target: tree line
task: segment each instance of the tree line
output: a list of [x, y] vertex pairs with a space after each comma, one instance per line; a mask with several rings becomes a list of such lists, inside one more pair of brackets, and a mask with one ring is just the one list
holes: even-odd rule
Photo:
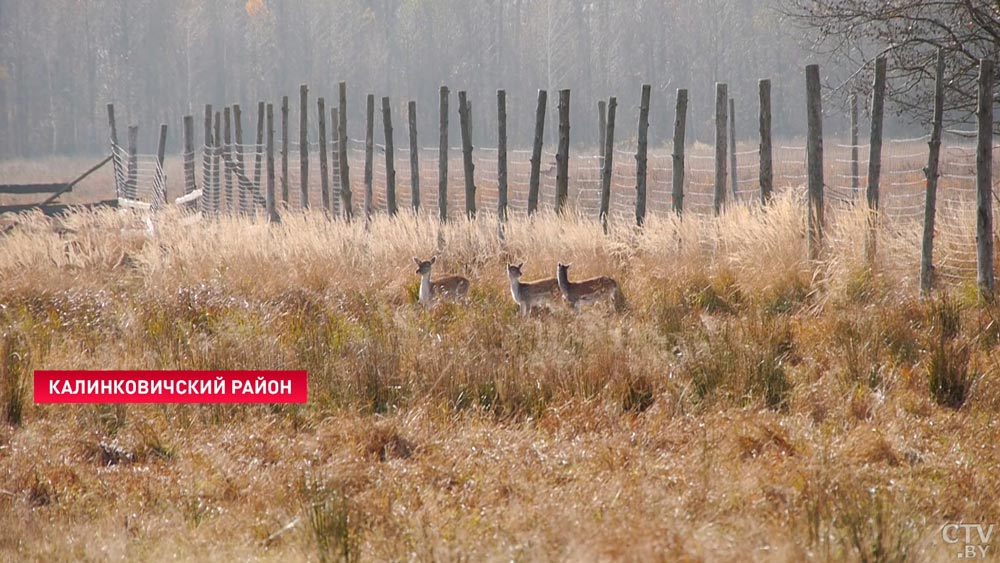
[[[473, 104], [475, 144], [494, 145], [497, 87], [508, 90], [509, 134], [513, 148], [531, 143], [536, 89], [572, 88], [573, 144], [597, 145], [597, 100], [619, 96], [620, 137], [625, 144], [635, 137], [633, 124], [637, 122], [641, 84], [652, 84], [650, 143], [654, 148], [669, 142], [676, 88], [690, 88], [689, 139], [711, 140], [714, 82], [727, 82], [736, 104], [738, 132], [751, 139], [756, 128], [756, 80], [766, 77], [774, 81], [775, 135], [796, 136], [805, 131], [803, 65], [819, 58], [792, 28], [778, 0], [625, 0], [616, 2], [561, 0], [185, 0], [170, 3], [153, 0], [0, 0], [0, 158], [105, 152], [107, 140], [104, 104], [115, 102], [122, 123], [140, 124], [140, 147], [150, 151], [159, 122], [171, 124], [171, 150], [181, 145], [176, 134], [184, 114], [200, 115], [203, 104], [240, 103], [249, 108], [262, 99], [276, 102], [287, 94], [296, 113], [298, 84], [309, 83], [311, 113], [318, 95], [334, 100], [338, 81], [348, 82], [350, 136], [362, 137], [365, 94], [391, 95], [394, 114], [402, 117], [407, 100], [417, 100], [421, 139], [432, 139], [437, 128], [437, 87], [446, 83], [453, 93], [465, 89]], [[820, 60], [831, 77], [852, 70], [831, 60]], [[546, 139], [554, 143], [556, 115], [549, 107]], [[457, 140], [457, 112], [450, 120]]]

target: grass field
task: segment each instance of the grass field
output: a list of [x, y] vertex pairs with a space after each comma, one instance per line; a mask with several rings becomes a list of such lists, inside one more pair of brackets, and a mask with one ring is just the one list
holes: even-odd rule
[[[978, 302], [971, 279], [929, 299], [918, 299], [913, 244], [920, 225], [897, 226], [883, 235], [875, 270], [863, 268], [863, 214], [832, 214], [827, 249], [818, 263], [805, 263], [804, 215], [795, 193], [785, 193], [767, 210], [738, 208], [719, 219], [652, 217], [643, 232], [619, 225], [606, 237], [592, 220], [546, 215], [511, 221], [501, 242], [493, 219], [456, 220], [441, 229], [431, 217], [377, 218], [368, 228], [289, 212], [280, 227], [236, 219], [194, 223], [166, 214], [150, 238], [140, 217], [112, 212], [78, 214], [54, 223], [28, 217], [0, 238], [0, 543], [0, 560], [378, 560], [951, 561], [965, 545], [943, 542], [941, 529], [946, 523], [1000, 523], [996, 414], [1000, 406], [1000, 308]], [[309, 370], [311, 402], [304, 406], [41, 406], [31, 401], [31, 371], [37, 369], [262, 368]], [[518, 318], [503, 269], [506, 261], [523, 261], [527, 278], [554, 276], [556, 261], [571, 262], [574, 277], [608, 274], [618, 278], [630, 306], [622, 315], [603, 307]], [[411, 257], [437, 254], [436, 274], [460, 273], [473, 280], [469, 302], [420, 309]]]

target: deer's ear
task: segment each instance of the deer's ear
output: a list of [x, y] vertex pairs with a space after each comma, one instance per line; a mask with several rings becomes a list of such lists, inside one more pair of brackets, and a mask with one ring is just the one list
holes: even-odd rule
[[414, 263], [418, 266], [420, 266], [421, 263], [420, 262], [416, 257], [411, 258], [413, 259]]
[[516, 269], [521, 270], [523, 266], [524, 263], [522, 262], [516, 266]]
[[436, 256], [432, 256], [430, 263], [433, 264], [436, 262]]

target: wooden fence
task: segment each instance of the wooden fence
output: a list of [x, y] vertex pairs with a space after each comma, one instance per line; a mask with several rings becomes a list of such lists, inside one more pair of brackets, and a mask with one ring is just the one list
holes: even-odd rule
[[[992, 106], [993, 70], [990, 60], [981, 60], [979, 121], [975, 130], [943, 130], [942, 60], [939, 54], [935, 118], [930, 134], [911, 139], [883, 139], [885, 59], [876, 61], [869, 140], [862, 145], [858, 138], [857, 99], [852, 96], [850, 142], [824, 145], [822, 99], [817, 65], [806, 67], [808, 133], [804, 145], [775, 145], [772, 138], [770, 80], [760, 80], [757, 94], [759, 125], [756, 143], [736, 143], [735, 103], [726, 84], [716, 84], [715, 146], [685, 145], [688, 90], [677, 90], [672, 151], [650, 149], [647, 141], [651, 88], [644, 84], [639, 95], [639, 120], [634, 148], [615, 140], [617, 97], [598, 101], [597, 151], [572, 151], [569, 117], [570, 90], [558, 92], [558, 144], [554, 153], [543, 144], [548, 92], [539, 89], [535, 110], [536, 128], [531, 149], [509, 149], [506, 134], [507, 99], [504, 90], [498, 90], [496, 147], [473, 147], [471, 131], [474, 111], [465, 91], [458, 93], [460, 146], [451, 146], [448, 135], [451, 90], [440, 88], [438, 144], [430, 147], [419, 145], [415, 102], [408, 101], [406, 147], [396, 143], [390, 99], [383, 96], [377, 113], [374, 95], [367, 95], [363, 140], [347, 135], [347, 84], [339, 83], [337, 106], [328, 107], [323, 96], [310, 105], [308, 86], [300, 86], [298, 142], [289, 137], [290, 110], [287, 96], [280, 104], [280, 138], [276, 141], [273, 104], [258, 102], [255, 143], [245, 142], [241, 106], [205, 107], [199, 186], [192, 116], [184, 117], [184, 191], [173, 202], [200, 211], [203, 216], [262, 213], [277, 222], [283, 209], [320, 209], [332, 218], [352, 219], [355, 215], [353, 194], [360, 190], [365, 221], [381, 211], [394, 216], [407, 206], [414, 212], [433, 209], [442, 221], [451, 220], [453, 208], [463, 208], [468, 219], [486, 211], [502, 222], [515, 213], [530, 215], [547, 208], [559, 214], [573, 212], [593, 217], [607, 230], [611, 221], [627, 221], [641, 227], [649, 214], [696, 214], [716, 216], [735, 205], [768, 205], [776, 191], [803, 189], [809, 258], [818, 260], [823, 253], [827, 212], [865, 204], [870, 216], [865, 248], [868, 261], [875, 262], [879, 224], [887, 222], [924, 221], [921, 249], [921, 290], [929, 292], [936, 279], [964, 278], [974, 271], [981, 293], [993, 294], [992, 188], [993, 128]], [[118, 147], [113, 106], [108, 106], [119, 198], [129, 207], [155, 208], [168, 200], [162, 171], [164, 124], [157, 156], [136, 154], [134, 128], [129, 128], [129, 149]], [[942, 240], [943, 256], [936, 268], [933, 256], [935, 233]], [[385, 144], [374, 142], [375, 116], [380, 115]], [[309, 115], [317, 118], [318, 139], [309, 138]], [[151, 188], [139, 190], [144, 169]], [[142, 162], [152, 160], [160, 166], [143, 168]], [[964, 228], [974, 216], [975, 231]]]

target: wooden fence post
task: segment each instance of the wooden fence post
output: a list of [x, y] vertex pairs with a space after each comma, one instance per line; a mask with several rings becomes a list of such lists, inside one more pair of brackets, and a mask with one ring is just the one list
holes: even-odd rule
[[352, 193], [350, 182], [348, 155], [347, 114], [347, 91], [346, 82], [341, 81], [338, 86], [339, 90], [338, 110], [339, 114], [338, 131], [338, 141], [342, 208], [346, 220], [351, 220], [353, 216]]
[[117, 131], [116, 124], [114, 104], [108, 102], [107, 107], [108, 124], [109, 122], [112, 161], [116, 191], [116, 198], [121, 195], [123, 187], [119, 185], [122, 178], [122, 162], [120, 161]]
[[734, 202], [740, 201], [738, 187], [739, 177], [738, 168], [735, 123], [735, 106], [734, 99], [730, 97], [728, 101], [728, 105], [729, 131], [728, 135], [729, 147], [729, 163], [731, 188]]
[[266, 150], [266, 182], [265, 203], [267, 215], [269, 222], [275, 223], [280, 222], [280, 218], [277, 213], [275, 198], [275, 174], [274, 151], [274, 135], [273, 106], [269, 102], [266, 106], [266, 127], [267, 131]]
[[264, 148], [265, 136], [265, 116], [266, 104], [262, 101], [258, 101], [257, 130], [255, 151], [254, 174], [253, 182], [255, 185], [257, 195], [260, 194], [262, 185], [261, 177], [262, 167], [262, 160]]
[[410, 100], [407, 107], [408, 113], [410, 164], [411, 202], [413, 213], [418, 213], [420, 205], [420, 185], [419, 152], [416, 109], [416, 101]]
[[613, 95], [609, 100], [607, 108], [607, 124], [605, 134], [604, 156], [601, 174], [601, 197], [599, 218], [606, 235], [608, 232], [608, 218], [610, 205], [611, 185], [613, 168], [614, 152], [614, 135], [617, 100]]
[[241, 108], [239, 104], [233, 104], [233, 113], [235, 144], [235, 161], [236, 183], [238, 190], [239, 214], [246, 214], [248, 209], [249, 186], [245, 182], [246, 176], [244, 156], [244, 151]]
[[288, 166], [289, 140], [289, 105], [288, 96], [283, 96], [281, 104], [281, 129], [282, 135], [281, 158], [281, 200], [284, 205], [288, 205], [290, 195]]
[[598, 153], [600, 158], [604, 158], [605, 139], [607, 124], [607, 106], [605, 100], [600, 100], [598, 103]]
[[726, 198], [727, 170], [726, 154], [727, 150], [728, 96], [727, 83], [716, 83], [715, 145], [715, 171], [714, 194], [714, 215], [719, 215], [724, 207]]
[[872, 104], [868, 177], [868, 184], [866, 196], [869, 214], [867, 223], [866, 240], [866, 262], [870, 267], [874, 262], [876, 253], [878, 212], [880, 203], [880, 181], [883, 133], [884, 97], [886, 82], [886, 60], [883, 56], [876, 59]]
[[538, 90], [537, 98], [535, 127], [529, 181], [529, 189], [527, 206], [528, 216], [533, 215], [537, 209], [539, 194], [539, 181], [543, 142], [547, 96], [547, 91], [543, 90]]
[[824, 215], [823, 172], [823, 147], [821, 89], [818, 65], [813, 64], [806, 67], [807, 89], [807, 120], [808, 124], [807, 143], [808, 191], [808, 255], [811, 260], [819, 259], [823, 236]]
[[222, 112], [216, 110], [214, 118], [214, 129], [212, 154], [213, 164], [213, 176], [212, 180], [213, 188], [213, 197], [211, 204], [213, 214], [218, 215], [222, 206], [222, 186], [220, 181], [221, 175], [221, 168], [225, 165], [221, 158], [223, 148], [223, 139], [221, 131]]
[[374, 142], [373, 132], [374, 124], [374, 94], [368, 94], [366, 100], [366, 123], [365, 146], [364, 183], [365, 188], [364, 199], [364, 206], [366, 221], [370, 221], [373, 213], [374, 203], [374, 181], [373, 174]]
[[157, 178], [154, 184], [153, 202], [152, 207], [154, 211], [167, 205], [168, 199], [168, 194], [166, 184], [166, 176], [164, 170], [164, 162], [167, 134], [168, 127], [167, 124], [161, 124], [159, 134], [157, 153], [157, 161], [158, 165]]
[[318, 119], [317, 123], [318, 127], [318, 148], [320, 164], [321, 190], [321, 200], [324, 213], [330, 213], [331, 209], [329, 193], [329, 171], [327, 147], [326, 116], [325, 97], [317, 97], [317, 103]]
[[128, 152], [127, 179], [124, 188], [127, 198], [133, 200], [137, 199], [137, 176], [138, 168], [137, 153], [138, 131], [138, 126], [128, 126], [127, 132]]
[[212, 118], [213, 112], [211, 104], [206, 104], [204, 116], [204, 140], [203, 157], [202, 188], [202, 195], [199, 203], [199, 207], [203, 217], [207, 217], [211, 209], [211, 203], [218, 187], [212, 184], [212, 155], [214, 144], [212, 133]]
[[506, 93], [504, 89], [497, 90], [498, 126], [498, 155], [497, 168], [498, 190], [498, 206], [497, 211], [499, 220], [504, 222], [507, 218], [508, 197], [507, 130]]
[[[183, 133], [184, 153], [183, 157], [184, 175], [184, 194], [197, 190], [196, 176], [195, 172], [193, 119], [193, 115], [186, 115], [183, 119]], [[193, 205], [185, 205], [188, 209]]]
[[636, 224], [641, 227], [645, 220], [647, 204], [648, 134], [651, 84], [643, 84], [641, 90], [640, 109], [638, 127], [638, 135], [636, 159], [636, 190], [635, 213]]
[[113, 145], [117, 145], [118, 143], [115, 114], [114, 105], [113, 103], [108, 103], [106, 107], [110, 131], [110, 140]]
[[857, 92], [852, 92], [849, 97], [850, 113], [851, 174], [851, 196], [852, 200], [856, 199], [859, 191], [859, 148], [858, 144], [859, 140], [859, 118]]
[[300, 166], [300, 196], [301, 206], [303, 210], [307, 210], [309, 206], [308, 182], [309, 168], [308, 111], [308, 86], [304, 83], [300, 85], [300, 123], [299, 132]]
[[440, 119], [439, 140], [439, 180], [438, 195], [439, 219], [443, 222], [447, 221], [447, 206], [448, 166], [449, 155], [448, 136], [448, 102], [449, 90], [447, 86], [441, 86], [439, 92], [439, 115]]
[[232, 153], [232, 107], [226, 106], [223, 112], [223, 126], [224, 132], [223, 136], [224, 142], [222, 152], [222, 162], [225, 178], [225, 208], [227, 212], [232, 212], [234, 207], [233, 202], [233, 187], [232, 182], [233, 178]]
[[340, 184], [339, 135], [338, 131], [339, 117], [339, 112], [337, 107], [331, 107], [330, 112], [330, 132], [329, 136], [330, 142], [331, 167], [330, 190], [328, 197], [330, 204], [329, 210], [332, 218], [340, 216], [340, 192], [341, 188]]
[[562, 214], [568, 195], [568, 177], [570, 138], [570, 89], [564, 89], [559, 92], [558, 114], [559, 118], [559, 141], [557, 149], [557, 167], [555, 207], [558, 214]]
[[771, 200], [773, 187], [773, 160], [772, 137], [771, 88], [771, 83], [769, 79], [761, 79], [759, 83], [759, 134], [760, 138], [759, 155], [759, 179], [761, 200], [762, 204], [766, 204]]
[[465, 187], [466, 214], [468, 219], [474, 219], [476, 212], [474, 171], [473, 150], [471, 135], [471, 110], [467, 98], [467, 92], [463, 90], [458, 92], [460, 125], [462, 140], [463, 164]]
[[685, 174], [685, 145], [688, 93], [687, 89], [678, 89], [676, 96], [675, 117], [673, 139], [672, 168], [672, 208], [679, 216], [683, 210], [683, 198]]
[[943, 122], [944, 92], [944, 71], [945, 61], [943, 48], [938, 47], [935, 74], [935, 93], [932, 131], [929, 143], [928, 164], [924, 171], [926, 179], [926, 188], [920, 276], [921, 284], [921, 293], [926, 296], [931, 292], [933, 281], [933, 240], [935, 223], [937, 187], [939, 175], [939, 162]]
[[976, 157], [977, 195], [976, 232], [977, 248], [977, 281], [980, 297], [992, 300], [994, 295], [993, 247], [992, 179], [994, 64], [992, 59], [980, 59], [977, 119], [978, 136]]
[[394, 161], [394, 152], [393, 131], [391, 119], [390, 97], [381, 97], [385, 146], [386, 198], [387, 196], [387, 210], [390, 216], [395, 216], [397, 213], [396, 188], [396, 175]]

